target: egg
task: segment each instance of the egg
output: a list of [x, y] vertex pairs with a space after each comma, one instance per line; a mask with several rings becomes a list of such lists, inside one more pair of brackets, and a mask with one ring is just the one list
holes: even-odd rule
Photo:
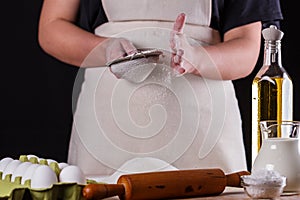
[[32, 176], [31, 181], [31, 188], [38, 189], [50, 188], [52, 185], [58, 182], [58, 179], [55, 173], [49, 166], [45, 165], [39, 165], [41, 166], [37, 167]]
[[70, 165], [64, 162], [60, 162], [59, 164], [58, 162], [59, 169], [61, 170], [67, 166], [68, 166]]
[[69, 183], [86, 184], [86, 179], [82, 171], [78, 166], [74, 165], [69, 165], [65, 167], [61, 170], [61, 171], [59, 175], [59, 181], [62, 182]]
[[20, 165], [22, 162], [18, 160], [12, 160], [12, 161], [8, 163], [8, 164], [3, 171], [2, 176], [2, 180], [5, 179], [6, 175], [11, 174], [13, 174], [15, 169], [19, 166], [17, 165]]
[[33, 165], [32, 164], [31, 162], [22, 162], [21, 164], [17, 166], [17, 167], [13, 173], [11, 178], [11, 182], [14, 182], [16, 177], [22, 177], [29, 166]]
[[9, 157], [4, 157], [6, 158], [1, 159], [0, 164], [0, 172], [3, 172], [4, 168], [5, 169], [9, 162], [11, 162], [13, 159]]
[[30, 180], [31, 179], [33, 174], [34, 174], [34, 172], [37, 168], [37, 167], [41, 166], [38, 164], [31, 164], [25, 171], [21, 179], [21, 184], [24, 185], [26, 180]]

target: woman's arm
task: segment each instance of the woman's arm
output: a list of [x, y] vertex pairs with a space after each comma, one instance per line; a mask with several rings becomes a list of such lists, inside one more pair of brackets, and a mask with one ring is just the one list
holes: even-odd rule
[[[80, 0], [44, 0], [40, 16], [38, 38], [41, 48], [46, 52], [56, 58], [64, 62], [75, 66], [84, 67], [89, 67], [102, 66], [111, 59], [123, 56], [126, 53], [130, 53], [136, 50], [134, 46], [128, 40], [117, 38], [112, 38], [110, 39], [97, 36], [94, 34], [86, 31], [75, 25], [77, 15], [79, 8]], [[89, 66], [81, 66], [84, 60], [97, 45], [102, 45], [97, 50], [98, 56], [94, 63], [89, 63]]]
[[193, 47], [187, 43], [186, 39], [182, 33], [185, 20], [185, 15], [181, 13], [178, 17], [174, 25], [174, 32], [171, 36], [170, 45], [174, 52], [173, 61], [172, 59], [173, 65], [179, 72], [196, 74], [208, 78], [215, 79], [232, 80], [242, 78], [250, 74], [255, 66], [259, 55], [261, 38], [261, 22], [256, 22], [232, 29], [225, 33], [224, 38], [224, 42], [209, 46], [199, 47]]
[[[245, 77], [251, 73], [256, 65], [259, 54], [261, 41], [261, 22], [257, 22], [235, 28], [225, 33], [224, 38], [224, 42], [216, 45], [211, 46], [207, 46], [205, 49], [214, 62], [220, 72], [223, 80], [224, 79], [232, 80]], [[204, 65], [203, 71], [207, 70]]]

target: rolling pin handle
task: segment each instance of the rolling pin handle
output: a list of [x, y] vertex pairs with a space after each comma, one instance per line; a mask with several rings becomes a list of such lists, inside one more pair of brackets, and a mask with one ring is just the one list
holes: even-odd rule
[[241, 171], [239, 172], [238, 172], [226, 175], [226, 179], [227, 183], [226, 186], [237, 187], [242, 187], [241, 184], [241, 178], [239, 178], [243, 175], [248, 175], [251, 173], [247, 171]]
[[125, 189], [123, 185], [124, 184], [87, 184], [83, 189], [82, 193], [83, 197], [87, 200], [97, 200], [115, 196], [122, 195], [125, 193]]

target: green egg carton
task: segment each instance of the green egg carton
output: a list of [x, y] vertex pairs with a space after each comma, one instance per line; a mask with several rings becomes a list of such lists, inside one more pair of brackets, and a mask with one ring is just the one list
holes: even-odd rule
[[[4, 180], [0, 180], [0, 200], [82, 200], [86, 199], [82, 195], [82, 190], [85, 185], [81, 185], [74, 183], [59, 183], [53, 184], [51, 188], [36, 189], [30, 188], [26, 185], [22, 185], [18, 183], [18, 179], [14, 182], [10, 182], [10, 173]], [[92, 183], [92, 180], [88, 180], [87, 183]], [[0, 174], [1, 176], [1, 171]]]
[[51, 188], [35, 189], [27, 187], [29, 186], [19, 184], [19, 183], [9, 181], [9, 175], [8, 174], [4, 180], [0, 180], [0, 199], [15, 200], [31, 199], [34, 200], [84, 200], [83, 196], [82, 195], [82, 190], [84, 186], [85, 185], [81, 185], [74, 183], [59, 183], [53, 184]]
[[[54, 184], [49, 188], [44, 188], [40, 189], [30, 188], [30, 180], [26, 180], [24, 184], [21, 184], [21, 177], [16, 177], [14, 181], [15, 182], [11, 182], [11, 174], [7, 174], [3, 180], [0, 179], [0, 200], [86, 200], [82, 195], [82, 190], [85, 184], [70, 183], [59, 182]], [[93, 183], [98, 183], [93, 180], [86, 180], [86, 184]], [[0, 170], [0, 176], [2, 178], [2, 173]], [[25, 161], [22, 157], [21, 161]]]

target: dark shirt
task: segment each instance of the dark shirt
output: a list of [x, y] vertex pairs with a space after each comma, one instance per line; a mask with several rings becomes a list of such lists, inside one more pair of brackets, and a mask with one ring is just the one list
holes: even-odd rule
[[[267, 27], [271, 24], [277, 25], [278, 29], [280, 26], [280, 22], [283, 18], [282, 14], [279, 0], [212, 0], [212, 11], [211, 22], [210, 27], [219, 31], [221, 36], [229, 30], [236, 27], [258, 21], [263, 21], [263, 28]], [[103, 23], [107, 22], [107, 18], [103, 9], [102, 4], [100, 0], [81, 0], [79, 16], [78, 25], [88, 31], [93, 32], [95, 28]]]

